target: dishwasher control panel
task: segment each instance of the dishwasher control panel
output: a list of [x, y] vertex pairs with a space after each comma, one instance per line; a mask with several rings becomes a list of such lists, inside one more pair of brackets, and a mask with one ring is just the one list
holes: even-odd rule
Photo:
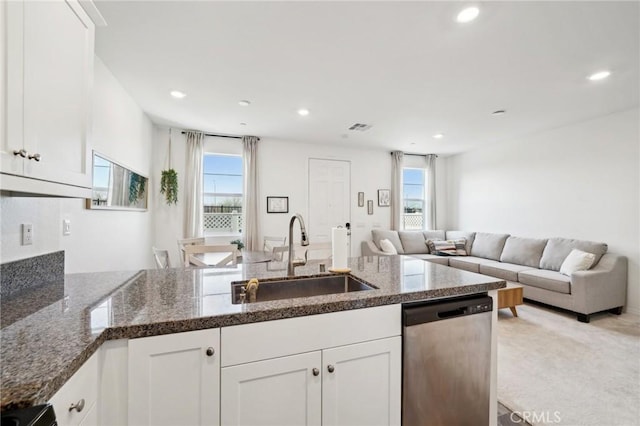
[[479, 313], [488, 312], [492, 311], [492, 303], [485, 303], [487, 302], [468, 306], [468, 313], [471, 314]]

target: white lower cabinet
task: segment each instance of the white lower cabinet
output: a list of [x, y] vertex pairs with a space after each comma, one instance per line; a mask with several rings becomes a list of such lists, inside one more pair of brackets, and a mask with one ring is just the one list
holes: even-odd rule
[[129, 385], [128, 406], [128, 424], [134, 426], [151, 425], [155, 426], [172, 425], [219, 425], [220, 384], [220, 329], [209, 329], [196, 331], [149, 337], [130, 340], [128, 350], [129, 363], [128, 380]]
[[98, 425], [96, 405], [98, 398], [98, 355], [96, 353], [87, 360], [82, 366], [49, 401], [52, 405], [56, 415], [56, 419], [59, 426], [75, 426], [80, 425], [93, 426]]
[[278, 425], [282, 426], [321, 425], [321, 352], [312, 352], [223, 368], [221, 375], [221, 424], [226, 425]]

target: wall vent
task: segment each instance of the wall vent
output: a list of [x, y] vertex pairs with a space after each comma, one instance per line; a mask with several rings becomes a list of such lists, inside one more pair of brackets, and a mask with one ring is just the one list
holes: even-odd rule
[[359, 123], [356, 123], [349, 127], [349, 130], [361, 131], [365, 131], [370, 129], [373, 126], [371, 125]]

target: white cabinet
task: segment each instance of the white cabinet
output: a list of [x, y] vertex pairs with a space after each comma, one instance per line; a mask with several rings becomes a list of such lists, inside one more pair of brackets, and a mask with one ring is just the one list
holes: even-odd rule
[[220, 383], [220, 329], [203, 330], [142, 338], [130, 340], [128, 348], [129, 365], [128, 378], [129, 387], [128, 404], [128, 424], [137, 426], [150, 425], [158, 426], [167, 425], [219, 425]]
[[223, 425], [399, 425], [401, 420], [401, 318], [399, 305], [387, 306], [258, 323], [223, 328], [221, 340], [223, 347], [221, 377], [221, 417]]
[[91, 100], [90, 93], [92, 85], [94, 53], [94, 25], [76, 0], [54, 0], [45, 2], [23, 1], [2, 2], [7, 31], [2, 60], [6, 62], [6, 110], [3, 119], [6, 127], [0, 147], [0, 170], [3, 174], [0, 189], [65, 196], [90, 196], [91, 178], [91, 155], [89, 144]]
[[322, 354], [323, 365], [322, 378], [322, 420], [324, 425], [361, 425], [365, 426], [386, 425], [400, 425], [401, 411], [401, 336], [324, 350]]
[[57, 421], [59, 426], [74, 426], [78, 425], [97, 426], [97, 415], [98, 385], [98, 355], [97, 353], [87, 360], [82, 366], [50, 400], [55, 412]]
[[221, 424], [226, 425], [279, 425], [284, 426], [321, 425], [321, 352], [312, 352], [223, 368], [221, 375], [221, 408]]
[[310, 425], [400, 425], [401, 391], [401, 337], [385, 339], [267, 360], [223, 368], [221, 375], [221, 421], [223, 425], [289, 425], [293, 426]]

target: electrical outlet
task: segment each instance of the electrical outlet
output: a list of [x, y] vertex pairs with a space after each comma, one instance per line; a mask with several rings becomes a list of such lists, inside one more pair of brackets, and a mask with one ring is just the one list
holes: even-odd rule
[[69, 219], [65, 219], [64, 221], [63, 219], [63, 236], [66, 236], [71, 235], [70, 221]]
[[33, 243], [33, 229], [32, 224], [22, 224], [22, 245], [32, 245]]

